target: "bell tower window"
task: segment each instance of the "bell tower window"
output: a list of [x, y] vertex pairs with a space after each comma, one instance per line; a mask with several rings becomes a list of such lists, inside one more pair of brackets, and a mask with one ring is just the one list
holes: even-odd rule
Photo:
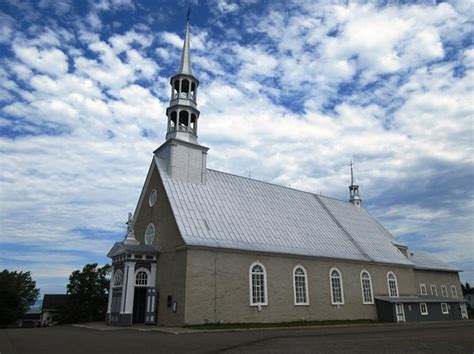
[[189, 80], [185, 79], [184, 78], [181, 82], [181, 93], [180, 97], [187, 98], [188, 98], [189, 89], [190, 87]]
[[179, 112], [179, 129], [184, 131], [189, 124], [188, 119], [189, 121], [189, 114], [187, 111], [183, 110]]

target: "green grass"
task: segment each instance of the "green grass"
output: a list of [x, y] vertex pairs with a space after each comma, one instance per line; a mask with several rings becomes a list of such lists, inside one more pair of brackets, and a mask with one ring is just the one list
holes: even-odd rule
[[358, 324], [369, 324], [378, 323], [378, 321], [370, 320], [346, 320], [340, 321], [333, 320], [329, 321], [301, 321], [289, 322], [267, 323], [241, 323], [209, 324], [193, 325], [185, 326], [185, 328], [200, 330], [216, 330], [239, 329], [267, 328], [299, 327], [310, 326], [318, 326], [335, 325]]

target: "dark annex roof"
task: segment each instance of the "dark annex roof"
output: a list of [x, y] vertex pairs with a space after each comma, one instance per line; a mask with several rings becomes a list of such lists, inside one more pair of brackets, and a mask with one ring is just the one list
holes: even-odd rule
[[457, 299], [451, 298], [439, 297], [427, 295], [417, 295], [413, 296], [401, 296], [397, 297], [379, 296], [375, 296], [375, 300], [377, 300], [392, 303], [446, 303], [451, 302], [449, 303], [456, 302], [454, 303], [463, 302], [467, 301], [462, 298]]
[[57, 310], [61, 307], [66, 305], [69, 301], [70, 295], [64, 294], [45, 294], [43, 299], [42, 306], [42, 310]]

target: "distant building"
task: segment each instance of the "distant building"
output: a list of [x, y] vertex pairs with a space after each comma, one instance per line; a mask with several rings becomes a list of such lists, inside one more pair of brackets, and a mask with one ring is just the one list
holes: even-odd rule
[[358, 186], [352, 177], [348, 202], [210, 169], [206, 166], [208, 148], [198, 143], [198, 122], [201, 114], [197, 108], [198, 81], [191, 71], [189, 26], [187, 22], [180, 67], [177, 74], [171, 78], [171, 100], [167, 112], [167, 130], [165, 142], [156, 149], [134, 215], [129, 215], [127, 237], [113, 246], [108, 255], [112, 260], [113, 271], [107, 313], [107, 323], [115, 325], [141, 323], [179, 326], [188, 324], [373, 319], [402, 322], [408, 321], [461, 319], [467, 317], [457, 269], [428, 254], [414, 251], [401, 244], [363, 208]]
[[41, 315], [40, 320], [42, 326], [48, 326], [53, 325], [58, 323], [58, 318], [61, 309], [68, 305], [69, 300], [71, 295], [61, 294], [45, 294], [43, 300], [41, 310]]
[[39, 327], [41, 323], [40, 316], [41, 318], [41, 309], [37, 307], [32, 307], [29, 311], [24, 314], [23, 315], [18, 323], [18, 327]]

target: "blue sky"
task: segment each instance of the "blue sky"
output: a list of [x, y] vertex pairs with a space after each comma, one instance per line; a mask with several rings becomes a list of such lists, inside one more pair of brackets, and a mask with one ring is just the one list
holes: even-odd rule
[[[349, 161], [353, 159], [364, 204], [395, 236], [415, 250], [426, 250], [465, 270], [460, 277], [474, 284], [473, 197], [473, 83], [474, 63], [472, 2], [378, 2], [246, 1], [192, 1], [191, 39], [193, 71], [201, 82], [198, 95], [200, 113], [199, 142], [210, 147], [208, 167], [343, 199], [348, 199]], [[115, 241], [123, 239], [128, 212], [134, 210], [154, 151], [164, 140], [166, 119], [165, 112], [169, 99], [169, 77], [178, 70], [187, 2], [118, 0], [86, 1], [1, 1], [0, 6], [0, 221], [0, 268], [31, 270], [43, 293], [64, 292], [69, 274], [89, 262], [107, 263], [105, 255]]]

